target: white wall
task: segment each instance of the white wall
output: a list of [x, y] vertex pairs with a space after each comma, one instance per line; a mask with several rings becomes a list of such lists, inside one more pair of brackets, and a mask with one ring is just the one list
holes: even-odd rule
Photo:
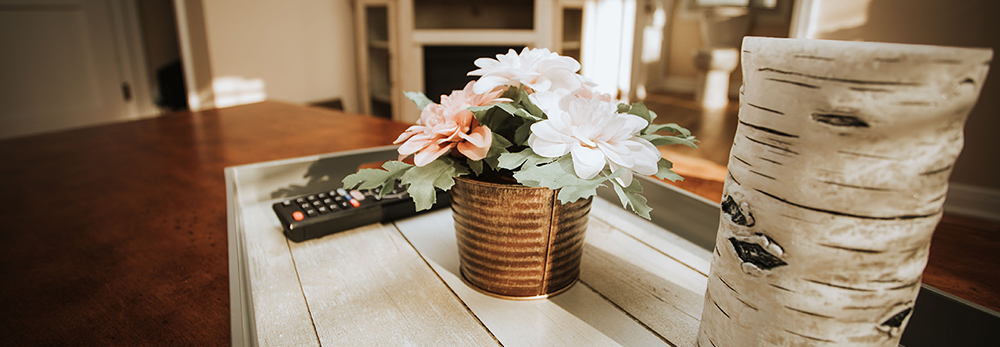
[[[202, 85], [194, 88], [201, 97], [214, 100], [213, 107], [224, 107], [268, 99], [300, 103], [306, 103], [341, 98], [346, 111], [357, 111], [357, 80], [354, 56], [354, 39], [351, 4], [349, 0], [300, 0], [278, 1], [256, 0], [177, 0], [188, 7], [187, 12], [198, 12], [189, 7], [200, 6], [204, 30], [199, 34], [196, 29], [188, 33], [188, 39], [196, 43], [199, 35], [203, 35], [207, 52], [198, 52], [198, 47], [194, 47], [188, 60], [195, 61], [205, 59], [210, 67], [200, 75], [210, 74], [209, 81], [200, 76], [194, 80], [203, 80]], [[197, 28], [196, 18], [189, 18], [188, 26]]]
[[994, 57], [990, 72], [977, 104], [968, 119], [965, 129], [965, 147], [956, 164], [951, 179], [952, 183], [983, 188], [994, 191], [1000, 191], [1000, 181], [996, 178], [1000, 170], [1000, 114], [1000, 63], [996, 56], [1000, 51], [1000, 0], [812, 0], [814, 8], [812, 23], [808, 31], [809, 38], [907, 43], [990, 48], [994, 49]]

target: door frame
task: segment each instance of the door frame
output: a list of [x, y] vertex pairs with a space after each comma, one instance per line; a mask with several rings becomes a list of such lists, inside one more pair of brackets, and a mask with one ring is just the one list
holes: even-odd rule
[[137, 5], [138, 0], [107, 0], [116, 49], [117, 63], [122, 82], [129, 85], [132, 98], [125, 103], [126, 119], [141, 119], [154, 117], [159, 115], [159, 111], [153, 99], [152, 84], [148, 73], [146, 56]]

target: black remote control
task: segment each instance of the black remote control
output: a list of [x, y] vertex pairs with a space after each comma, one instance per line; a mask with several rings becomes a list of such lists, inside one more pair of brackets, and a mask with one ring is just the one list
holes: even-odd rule
[[[407, 192], [401, 187], [398, 178], [391, 191], [379, 199], [379, 188], [367, 190], [356, 190], [336, 189], [292, 198], [273, 204], [273, 208], [284, 229], [284, 234], [293, 241], [299, 242], [373, 223], [390, 221], [416, 214], [414, 202]], [[449, 205], [450, 201], [448, 193], [442, 190], [437, 190], [436, 202], [430, 210]]]

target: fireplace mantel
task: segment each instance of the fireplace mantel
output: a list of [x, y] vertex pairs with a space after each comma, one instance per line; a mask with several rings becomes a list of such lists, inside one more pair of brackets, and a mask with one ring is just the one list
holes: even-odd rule
[[[543, 47], [580, 60], [584, 67], [582, 73], [612, 93], [627, 98], [633, 73], [634, 42], [641, 42], [641, 30], [636, 30], [641, 17], [647, 14], [630, 1], [561, 0], [511, 1], [498, 6], [490, 3], [447, 0], [355, 0], [356, 43], [361, 112], [413, 124], [419, 117], [419, 112], [404, 95], [403, 91], [426, 91], [427, 48], [457, 47], [467, 50], [471, 47], [501, 48], [510, 47]], [[463, 85], [459, 84], [452, 87], [459, 90]], [[530, 21], [525, 18], [525, 12], [530, 14]]]

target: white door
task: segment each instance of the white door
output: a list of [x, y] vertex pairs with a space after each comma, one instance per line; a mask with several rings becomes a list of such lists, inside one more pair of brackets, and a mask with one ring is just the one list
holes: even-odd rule
[[124, 83], [118, 49], [122, 46], [116, 43], [116, 36], [121, 34], [115, 31], [112, 2], [104, 0], [20, 1], [0, 0], [0, 139], [129, 119], [135, 116], [129, 108]]

